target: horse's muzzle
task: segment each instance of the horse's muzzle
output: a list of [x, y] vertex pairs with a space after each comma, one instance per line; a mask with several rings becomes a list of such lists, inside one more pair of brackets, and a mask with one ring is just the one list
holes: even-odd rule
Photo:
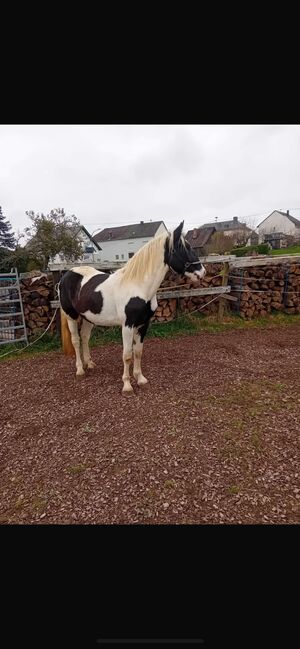
[[197, 277], [197, 279], [203, 279], [206, 273], [206, 270], [203, 265], [201, 269], [202, 270], [198, 270], [194, 271], [194, 273]]

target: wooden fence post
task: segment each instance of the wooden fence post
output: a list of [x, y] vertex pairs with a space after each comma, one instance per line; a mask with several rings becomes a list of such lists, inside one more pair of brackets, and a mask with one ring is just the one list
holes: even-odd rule
[[[224, 265], [223, 273], [222, 278], [222, 287], [227, 286], [228, 282], [229, 274], [229, 262], [225, 262]], [[219, 301], [218, 320], [219, 321], [223, 320], [224, 312], [224, 306], [225, 308], [226, 299], [224, 298], [220, 297]]]

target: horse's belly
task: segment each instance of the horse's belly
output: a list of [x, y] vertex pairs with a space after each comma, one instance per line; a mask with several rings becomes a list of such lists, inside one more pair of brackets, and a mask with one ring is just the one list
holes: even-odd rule
[[86, 311], [83, 315], [87, 318], [87, 320], [95, 325], [102, 326], [114, 326], [121, 325], [121, 321], [116, 313], [105, 313], [95, 314], [90, 311]]

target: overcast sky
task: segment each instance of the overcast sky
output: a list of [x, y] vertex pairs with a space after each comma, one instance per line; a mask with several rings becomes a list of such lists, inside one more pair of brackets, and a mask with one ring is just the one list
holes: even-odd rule
[[163, 220], [169, 230], [185, 219], [184, 231], [210, 221], [231, 219], [235, 215], [253, 227], [275, 209], [290, 210], [291, 214], [300, 219], [300, 125], [169, 125], [69, 125], [1, 125], [0, 130], [0, 202], [4, 215], [10, 221], [14, 231], [21, 231], [30, 223], [25, 213], [27, 209], [47, 214], [52, 208], [63, 207], [68, 215], [75, 214], [82, 224], [92, 233], [105, 227], [151, 220]]

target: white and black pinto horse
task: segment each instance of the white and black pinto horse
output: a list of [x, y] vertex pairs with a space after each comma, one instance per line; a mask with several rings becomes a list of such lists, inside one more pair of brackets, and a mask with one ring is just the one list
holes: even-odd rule
[[[80, 266], [66, 272], [60, 281], [59, 288], [61, 311], [61, 323], [63, 350], [66, 355], [76, 355], [76, 376], [84, 375], [84, 368], [93, 368], [94, 364], [90, 357], [89, 342], [91, 331], [94, 325], [107, 326], [121, 325], [122, 329], [124, 370], [123, 375], [123, 392], [129, 393], [133, 392], [129, 370], [133, 352], [134, 361], [133, 374], [140, 387], [148, 382], [141, 372], [141, 361], [144, 338], [151, 318], [157, 307], [156, 293], [168, 270], [172, 270], [179, 274], [188, 276], [191, 280], [196, 281], [205, 275], [205, 269], [182, 234], [183, 222], [171, 233], [165, 232], [144, 245], [123, 267], [112, 274], [107, 274], [90, 267]], [[83, 362], [80, 353], [80, 338], [81, 336]], [[82, 320], [79, 338], [78, 322]]]

